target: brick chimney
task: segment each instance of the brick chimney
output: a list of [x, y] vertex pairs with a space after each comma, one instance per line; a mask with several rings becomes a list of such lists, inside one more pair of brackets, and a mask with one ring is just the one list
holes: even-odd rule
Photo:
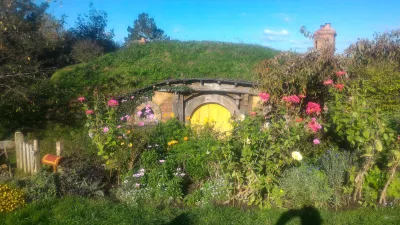
[[332, 28], [330, 23], [325, 23], [325, 25], [321, 25], [319, 30], [317, 30], [314, 34], [314, 48], [318, 50], [324, 49], [327, 48], [332, 48], [333, 52], [335, 49], [335, 45], [336, 31]]

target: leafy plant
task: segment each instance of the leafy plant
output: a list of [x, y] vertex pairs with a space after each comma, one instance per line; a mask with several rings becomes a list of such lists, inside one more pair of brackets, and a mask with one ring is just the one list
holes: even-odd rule
[[24, 193], [20, 190], [16, 188], [12, 187], [7, 184], [0, 184], [0, 213], [11, 212], [17, 209], [24, 207], [26, 203], [25, 202], [25, 198]]
[[304, 205], [313, 205], [320, 208], [328, 206], [329, 201], [334, 193], [333, 189], [329, 187], [327, 176], [322, 171], [315, 167], [307, 164], [302, 164], [301, 166], [288, 169], [284, 172], [283, 171], [282, 177], [279, 181], [279, 187], [284, 190], [285, 196], [285, 203], [290, 207], [301, 207]]

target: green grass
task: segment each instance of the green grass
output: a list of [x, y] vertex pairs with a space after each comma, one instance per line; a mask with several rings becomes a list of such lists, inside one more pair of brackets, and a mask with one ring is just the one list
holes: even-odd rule
[[222, 78], [238, 80], [256, 80], [254, 69], [256, 65], [265, 59], [273, 57], [278, 51], [263, 46], [214, 42], [189, 42], [170, 41], [166, 42], [156, 42], [143, 45], [136, 44], [126, 49], [122, 49], [114, 53], [108, 54], [88, 63], [75, 65], [67, 67], [58, 71], [53, 75], [52, 80], [58, 83], [62, 87], [68, 88], [76, 93], [83, 92], [90, 87], [96, 87], [107, 91], [114, 92], [130, 90], [147, 86], [167, 79], [188, 78]]
[[[245, 209], [229, 207], [188, 208], [184, 209], [175, 207], [161, 208], [155, 208], [150, 206], [130, 207], [124, 204], [112, 202], [107, 200], [72, 197], [66, 197], [61, 199], [57, 199], [31, 204], [25, 208], [16, 212], [7, 214], [0, 217], [0, 224], [66, 224], [70, 225], [77, 224], [81, 225], [88, 224], [187, 224], [214, 224], [218, 225], [231, 224], [275, 224], [283, 214], [284, 218], [289, 218], [296, 213], [288, 213], [284, 210], [274, 209], [269, 210], [251, 209]], [[341, 212], [327, 211], [316, 212], [322, 217], [323, 224], [399, 224], [400, 220], [399, 208], [382, 208], [378, 209], [364, 208], [354, 210]], [[300, 224], [300, 217], [293, 217], [287, 224]], [[315, 221], [314, 217], [308, 217], [307, 224]]]

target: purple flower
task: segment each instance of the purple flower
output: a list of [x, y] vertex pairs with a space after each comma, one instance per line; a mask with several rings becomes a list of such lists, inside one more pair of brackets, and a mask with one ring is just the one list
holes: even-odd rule
[[320, 144], [320, 140], [319, 139], [315, 139], [314, 138], [313, 143], [316, 145]]
[[106, 133], [110, 130], [109, 129], [108, 127], [104, 127], [103, 130], [104, 133]]

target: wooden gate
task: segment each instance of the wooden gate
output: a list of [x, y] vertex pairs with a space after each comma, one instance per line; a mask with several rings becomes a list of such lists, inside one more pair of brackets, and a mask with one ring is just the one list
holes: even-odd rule
[[40, 165], [40, 153], [39, 149], [38, 140], [29, 141], [25, 141], [24, 139], [24, 135], [20, 132], [16, 132], [15, 135], [15, 144], [16, 154], [17, 164], [17, 168], [24, 171], [26, 173], [36, 173], [39, 171]]

